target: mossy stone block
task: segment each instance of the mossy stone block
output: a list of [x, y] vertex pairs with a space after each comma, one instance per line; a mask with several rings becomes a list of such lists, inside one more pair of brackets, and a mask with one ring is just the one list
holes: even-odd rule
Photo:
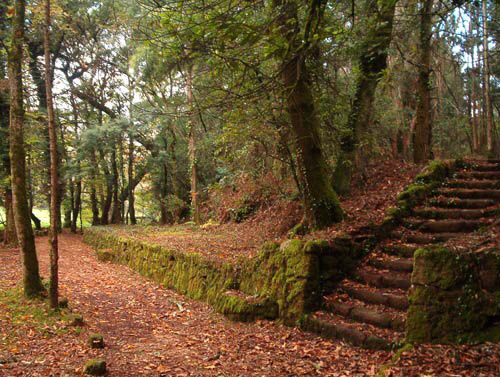
[[84, 374], [94, 376], [103, 376], [105, 375], [107, 371], [107, 367], [106, 362], [104, 359], [92, 359], [88, 361], [87, 361], [85, 365], [84, 366]]
[[76, 327], [77, 326], [83, 326], [84, 324], [84, 319], [82, 315], [78, 314], [71, 314], [69, 317], [69, 322], [70, 326]]
[[63, 297], [59, 299], [59, 303], [58, 304], [59, 308], [64, 309], [68, 308], [69, 304], [69, 302], [68, 298], [64, 297]]
[[92, 334], [89, 336], [88, 343], [91, 348], [97, 349], [101, 349], [104, 348], [105, 345], [103, 336], [100, 334]]
[[[442, 247], [419, 248], [415, 253], [415, 265], [412, 277], [412, 288], [409, 295], [409, 308], [406, 324], [407, 340], [411, 342], [461, 342], [470, 339], [477, 339], [479, 334], [494, 333], [488, 329], [488, 323], [500, 313], [500, 292], [494, 288], [495, 284], [496, 259], [486, 253], [481, 253], [452, 250]], [[486, 286], [493, 290], [488, 292]]]

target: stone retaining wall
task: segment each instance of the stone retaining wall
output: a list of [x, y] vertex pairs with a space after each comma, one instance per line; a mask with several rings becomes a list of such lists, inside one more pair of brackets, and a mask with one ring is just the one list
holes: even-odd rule
[[339, 237], [330, 244], [325, 241], [312, 241], [288, 240], [280, 244], [268, 243], [263, 246], [255, 258], [242, 259], [233, 264], [208, 258], [200, 254], [176, 252], [157, 245], [117, 235], [111, 227], [90, 227], [84, 232], [84, 241], [93, 247], [101, 260], [125, 264], [141, 274], [165, 286], [195, 299], [205, 300], [218, 311], [233, 319], [247, 321], [255, 318], [282, 319], [285, 323], [292, 324], [298, 323], [304, 314], [320, 306], [322, 294], [334, 283], [341, 280], [347, 271], [353, 267], [361, 252], [358, 246], [348, 237]]
[[496, 323], [500, 318], [500, 250], [492, 249], [480, 251], [460, 251], [442, 247], [429, 248], [417, 250], [415, 255], [414, 270], [412, 276], [412, 286], [409, 297], [409, 307], [407, 323], [407, 340], [411, 342], [461, 342], [479, 340], [491, 340], [500, 341], [500, 324]]

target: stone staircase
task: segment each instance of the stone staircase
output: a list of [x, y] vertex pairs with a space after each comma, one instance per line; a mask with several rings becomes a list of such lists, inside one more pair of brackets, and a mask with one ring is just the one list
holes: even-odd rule
[[500, 210], [500, 160], [469, 162], [470, 168], [460, 170], [451, 177], [423, 203], [412, 211], [412, 216], [404, 219], [402, 225], [391, 233], [389, 237], [374, 249], [348, 278], [344, 279], [333, 293], [325, 297], [322, 310], [313, 313], [308, 317], [305, 328], [328, 337], [343, 339], [355, 345], [375, 349], [389, 349], [404, 339], [406, 314], [408, 307], [408, 291], [411, 285], [411, 273], [413, 269], [413, 255], [416, 249], [427, 245], [441, 243], [492, 224], [498, 217]]

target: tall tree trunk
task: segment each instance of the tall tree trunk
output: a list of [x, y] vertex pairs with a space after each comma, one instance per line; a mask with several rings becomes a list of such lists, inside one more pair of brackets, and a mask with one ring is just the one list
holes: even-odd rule
[[197, 174], [196, 147], [196, 132], [195, 127], [196, 121], [196, 117], [193, 94], [193, 66], [190, 66], [187, 71], [186, 80], [186, 90], [187, 102], [189, 110], [188, 130], [189, 134], [189, 154], [190, 172], [191, 194], [191, 204], [192, 220], [198, 225], [200, 221], [198, 203]]
[[101, 219], [100, 221], [101, 225], [105, 225], [109, 224], [109, 214], [113, 198], [113, 177], [109, 170], [105, 157], [104, 152], [100, 150], [102, 165], [106, 183], [106, 187], [105, 196], [102, 201], [101, 215]]
[[119, 175], [117, 163], [117, 158], [116, 149], [117, 148], [113, 147], [111, 158], [112, 172], [111, 171], [112, 177], [112, 195], [113, 201], [111, 221], [112, 224], [121, 224], [121, 206], [119, 198]]
[[391, 42], [396, 0], [384, 0], [382, 1], [367, 1], [367, 14], [374, 15], [373, 27], [368, 31], [361, 48], [359, 62], [359, 72], [356, 79], [356, 88], [353, 104], [349, 114], [346, 133], [341, 138], [341, 150], [334, 174], [334, 189], [341, 194], [349, 193], [353, 172], [357, 170], [363, 170], [365, 157], [361, 151], [365, 148], [359, 148], [362, 137], [367, 131], [372, 120], [373, 102], [377, 86], [387, 65], [388, 48]]
[[471, 66], [469, 70], [469, 88], [470, 92], [469, 101], [470, 113], [470, 117], [472, 140], [472, 154], [479, 152], [479, 128], [477, 116], [477, 106], [476, 81], [475, 55], [474, 34], [473, 32], [474, 6], [470, 5], [468, 7], [470, 15], [469, 16], [470, 19], [469, 24], [469, 33], [470, 49], [469, 53], [471, 57]]
[[[78, 156], [76, 156], [76, 171], [75, 178], [73, 182], [71, 187], [73, 200], [72, 201], [71, 211], [72, 213], [70, 227], [72, 233], [76, 233], [78, 225], [77, 222], [81, 207], [82, 193], [82, 188], [81, 167], [80, 160]], [[79, 122], [78, 111], [74, 95], [70, 91], [70, 101], [72, 109], [73, 116], [74, 130], [75, 137], [77, 142], [79, 142]]]
[[96, 185], [97, 175], [96, 169], [97, 167], [97, 161], [95, 153], [95, 150], [92, 150], [90, 158], [92, 165], [91, 172], [90, 193], [90, 197], [92, 213], [92, 226], [100, 225], [99, 209], [97, 193]]
[[170, 168], [172, 180], [171, 182], [172, 186], [172, 192], [175, 196], [180, 197], [180, 185], [178, 179], [178, 168], [176, 152], [177, 140], [177, 136], [173, 127], [169, 127], [171, 137], [171, 141], [168, 147], [168, 151], [170, 152], [171, 160], [171, 166]]
[[[3, 241], [4, 245], [17, 246], [17, 238], [14, 221], [12, 203], [12, 193], [10, 181], [10, 166], [9, 145], [8, 138], [4, 137], [9, 131], [10, 105], [9, 103], [8, 88], [0, 88], [0, 132], [2, 137], [0, 141], [3, 175], [3, 182], [2, 186], [4, 197], [5, 219], [5, 224], [3, 232]], [[4, 82], [6, 79], [6, 62], [3, 56], [0, 53], [0, 82]], [[2, 23], [0, 33], [0, 38], [5, 31], [6, 25], [3, 24], [7, 20], [2, 20]], [[5, 11], [2, 7], [1, 12]]]
[[137, 223], [135, 211], [135, 201], [134, 186], [132, 183], [134, 179], [134, 152], [135, 154], [134, 145], [134, 116], [133, 99], [134, 95], [133, 90], [133, 84], [131, 76], [130, 61], [130, 57], [131, 56], [127, 55], [127, 73], [128, 93], [129, 109], [130, 125], [130, 129], [128, 133], [128, 152], [127, 175], [127, 179], [129, 183], [126, 193], [128, 197], [128, 213], [131, 225], [136, 225]]
[[4, 245], [13, 246], [13, 247], [18, 245], [18, 241], [15, 226], [14, 212], [13, 208], [12, 191], [10, 188], [5, 188], [4, 203], [6, 214], [6, 221], [4, 229], [3, 238]]
[[65, 207], [63, 224], [63, 228], [70, 228], [72, 222], [72, 218], [71, 218], [74, 206], [74, 183], [72, 179], [69, 179], [69, 198], [67, 197], [65, 198], [65, 202], [64, 207]]
[[134, 178], [133, 174], [134, 166], [134, 139], [131, 131], [128, 136], [129, 140], [128, 151], [128, 183], [129, 181], [128, 190], [128, 211], [130, 220], [130, 224], [136, 225], [137, 223], [135, 212], [135, 203], [134, 188], [132, 184], [133, 178]]
[[26, 182], [24, 136], [23, 137], [24, 117], [23, 90], [22, 69], [25, 11], [25, 0], [14, 0], [14, 9], [11, 46], [8, 55], [8, 66], [10, 86], [10, 145], [12, 185], [14, 218], [23, 261], [23, 274], [24, 294], [29, 297], [38, 295], [44, 290], [41, 282], [33, 232], [30, 220], [30, 213], [26, 193]]
[[161, 169], [161, 177], [158, 189], [159, 200], [160, 206], [160, 225], [164, 225], [168, 224], [169, 220], [166, 199], [167, 201], [167, 176], [168, 172], [166, 162], [163, 162]]
[[495, 141], [494, 140], [493, 115], [493, 110], [491, 98], [490, 79], [489, 57], [488, 34], [488, 25], [487, 4], [487, 0], [482, 0], [483, 32], [483, 77], [485, 96], [486, 124], [486, 144], [488, 156], [493, 157]]
[[[106, 183], [106, 189], [105, 198], [101, 190], [101, 212], [100, 225], [107, 225], [109, 222], [109, 210], [110, 212], [113, 196], [113, 179], [108, 167], [104, 152], [102, 148], [98, 149], [100, 156], [103, 170]], [[103, 114], [101, 110], [98, 110], [98, 124], [101, 129], [103, 125]]]
[[75, 196], [74, 206], [73, 209], [71, 227], [71, 231], [72, 233], [76, 233], [78, 225], [77, 220], [78, 222], [78, 217], [81, 209], [82, 189], [82, 183], [81, 179], [78, 179], [76, 183]]
[[44, 50], [45, 54], [45, 73], [47, 105], [48, 125], [50, 160], [50, 226], [49, 238], [50, 248], [50, 275], [49, 298], [51, 308], [58, 308], [58, 229], [58, 223], [60, 219], [58, 208], [59, 181], [58, 180], [58, 161], [57, 138], [54, 111], [52, 91], [52, 80], [51, 76], [52, 70], [50, 51], [50, 39], [51, 13], [50, 0], [45, 0]]
[[[288, 50], [282, 61], [281, 75], [286, 97], [287, 107], [297, 146], [297, 159], [303, 193], [304, 211], [304, 217], [303, 224], [311, 228], [322, 228], [342, 219], [343, 215], [338, 198], [330, 183], [327, 163], [323, 155], [323, 151], [319, 135], [320, 122], [317, 115], [304, 55], [306, 50], [301, 39], [297, 5], [294, 0], [273, 0], [273, 6], [279, 12], [277, 21], [282, 35], [288, 43]], [[316, 18], [311, 14], [315, 11], [311, 9], [310, 19]], [[312, 7], [317, 6], [314, 1]]]
[[431, 69], [430, 65], [431, 49], [432, 27], [432, 14], [433, 0], [422, 0], [420, 12], [420, 27], [418, 57], [417, 61], [418, 67], [417, 94], [418, 99], [416, 117], [415, 131], [413, 137], [413, 155], [415, 163], [425, 163], [432, 158], [432, 132], [430, 75]]
[[[27, 41], [29, 57], [28, 62], [29, 71], [31, 75], [33, 82], [35, 85], [38, 102], [38, 109], [42, 114], [47, 114], [47, 96], [46, 81], [42, 72], [39, 66], [38, 58], [44, 53], [43, 48], [43, 44], [38, 38], [35, 40], [29, 40]], [[44, 180], [44, 194], [46, 194], [47, 202], [50, 208], [50, 143], [48, 133], [48, 131], [42, 133], [41, 138], [43, 141], [43, 148], [42, 153], [45, 164], [43, 172]]]

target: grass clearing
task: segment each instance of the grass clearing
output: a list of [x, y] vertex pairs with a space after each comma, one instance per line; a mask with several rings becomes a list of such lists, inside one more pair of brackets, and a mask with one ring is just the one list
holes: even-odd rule
[[[71, 315], [69, 309], [59, 309], [55, 310], [50, 308], [47, 300], [42, 298], [38, 299], [27, 299], [23, 294], [21, 287], [17, 287], [0, 291], [0, 324], [5, 323], [0, 332], [0, 345], [7, 346], [17, 340], [22, 338], [23, 334], [27, 332], [37, 332], [46, 337], [56, 336], [64, 334], [70, 331], [76, 331], [78, 334], [78, 329], [67, 326]], [[7, 329], [7, 333], [3, 333], [3, 329]]]

